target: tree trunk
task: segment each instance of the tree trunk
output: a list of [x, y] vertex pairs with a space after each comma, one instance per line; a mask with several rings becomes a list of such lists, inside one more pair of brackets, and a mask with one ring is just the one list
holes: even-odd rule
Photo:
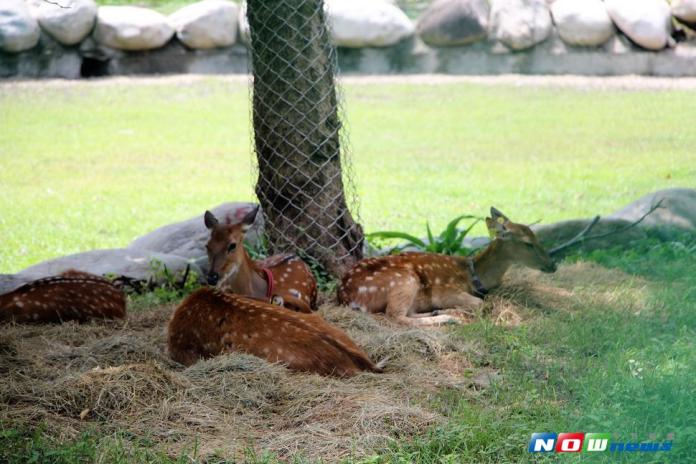
[[339, 275], [362, 256], [363, 233], [359, 224], [355, 223], [346, 203], [342, 173], [339, 137], [340, 122], [338, 118], [333, 68], [333, 51], [326, 26], [322, 0], [249, 0], [247, 13], [251, 30], [253, 74], [253, 122], [259, 173], [256, 189], [266, 220], [266, 232], [272, 252], [299, 252], [317, 260], [330, 274]]

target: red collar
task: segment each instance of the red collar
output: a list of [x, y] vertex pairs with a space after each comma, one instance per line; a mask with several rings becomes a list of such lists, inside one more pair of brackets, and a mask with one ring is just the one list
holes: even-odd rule
[[270, 300], [273, 295], [274, 284], [274, 280], [272, 272], [267, 268], [263, 268], [262, 271], [265, 275], [267, 282], [267, 289], [266, 298]]

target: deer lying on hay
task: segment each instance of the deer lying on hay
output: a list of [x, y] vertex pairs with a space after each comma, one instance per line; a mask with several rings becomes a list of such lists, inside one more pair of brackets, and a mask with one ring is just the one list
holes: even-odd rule
[[222, 353], [239, 352], [251, 354], [273, 362], [285, 363], [292, 370], [344, 377], [353, 375], [362, 371], [381, 372], [381, 368], [371, 362], [367, 355], [341, 330], [329, 324], [316, 314], [303, 314], [286, 310], [265, 302], [229, 293], [216, 288], [204, 288], [192, 293], [176, 310], [168, 326], [168, 343], [170, 355], [175, 361], [188, 366], [200, 359], [212, 357]]
[[26, 284], [8, 293], [0, 295], [0, 320], [13, 320], [20, 323], [31, 322], [60, 322], [70, 320], [85, 321], [92, 318], [124, 318], [126, 313], [126, 301], [124, 293], [106, 279], [89, 273], [71, 270], [64, 272], [58, 276], [43, 278]]
[[258, 211], [258, 206], [236, 224], [220, 224], [218, 220], [210, 211], [206, 211], [204, 217], [205, 226], [212, 232], [206, 247], [209, 263], [208, 283], [229, 292], [271, 302], [299, 312], [309, 313], [316, 309], [317, 287], [316, 282], [308, 266], [298, 257], [290, 254], [276, 255], [260, 261], [252, 260], [243, 246], [244, 236], [253, 223]]
[[511, 222], [507, 217], [495, 208], [491, 208], [491, 217], [486, 219], [486, 224], [493, 239], [487, 248], [472, 258], [426, 253], [406, 253], [362, 260], [343, 276], [338, 292], [338, 301], [364, 312], [375, 313], [385, 312], [387, 317], [409, 325], [436, 325], [456, 320], [450, 315], [438, 313], [438, 309], [478, 306], [488, 291], [499, 286], [505, 273], [511, 265], [518, 264], [546, 272], [555, 272], [556, 266], [528, 226]]

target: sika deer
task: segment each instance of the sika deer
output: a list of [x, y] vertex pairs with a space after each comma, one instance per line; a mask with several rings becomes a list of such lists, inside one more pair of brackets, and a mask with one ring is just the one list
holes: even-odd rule
[[300, 312], [309, 313], [316, 309], [317, 287], [316, 282], [309, 268], [300, 258], [293, 255], [275, 255], [260, 261], [253, 261], [248, 254], [243, 245], [244, 236], [253, 223], [258, 211], [258, 207], [245, 216], [239, 224], [221, 224], [211, 212], [207, 211], [204, 216], [205, 225], [211, 232], [211, 236], [206, 246], [209, 263], [208, 283], [226, 291], [270, 302]]
[[54, 277], [43, 278], [26, 284], [6, 294], [0, 296], [0, 320], [13, 320], [17, 322], [60, 322], [70, 320], [85, 321], [91, 318], [124, 318], [126, 313], [126, 299], [122, 292], [106, 279], [92, 274], [71, 270]]
[[387, 316], [399, 322], [411, 325], [436, 325], [456, 320], [452, 316], [434, 311], [440, 309], [477, 306], [488, 291], [500, 285], [503, 276], [511, 265], [518, 264], [546, 272], [555, 272], [556, 266], [550, 257], [538, 242], [533, 232], [525, 225], [513, 223], [497, 209], [491, 207], [491, 217], [486, 219], [487, 228], [494, 238], [487, 248], [473, 258], [424, 253], [412, 253], [365, 259], [356, 264], [343, 278], [338, 290], [338, 301], [365, 312], [376, 313], [385, 312]]
[[207, 358], [229, 352], [243, 352], [263, 358], [271, 362], [282, 362], [292, 370], [344, 377], [353, 375], [362, 371], [381, 372], [380, 368], [373, 364], [365, 353], [341, 330], [329, 324], [316, 314], [304, 314], [288, 311], [271, 304], [211, 288], [203, 288], [190, 295], [176, 310], [169, 324], [168, 333], [168, 344], [171, 357], [181, 364], [190, 365], [202, 358]]

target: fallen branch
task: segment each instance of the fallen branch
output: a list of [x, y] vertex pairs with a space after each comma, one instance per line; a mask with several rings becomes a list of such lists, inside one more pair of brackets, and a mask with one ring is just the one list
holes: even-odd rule
[[645, 214], [635, 221], [623, 227], [605, 233], [588, 236], [587, 235], [600, 220], [601, 216], [595, 216], [593, 220], [579, 233], [576, 236], [564, 243], [555, 247], [548, 251], [548, 254], [552, 256], [579, 243], [587, 241], [606, 237], [614, 235], [620, 234], [638, 225], [648, 216], [658, 209], [662, 207], [662, 200], [658, 200]]
[[69, 6], [64, 6], [57, 2], [56, 2], [49, 0], [41, 0], [45, 3], [49, 3], [48, 4], [54, 5], [62, 9], [70, 9], [73, 7]]

